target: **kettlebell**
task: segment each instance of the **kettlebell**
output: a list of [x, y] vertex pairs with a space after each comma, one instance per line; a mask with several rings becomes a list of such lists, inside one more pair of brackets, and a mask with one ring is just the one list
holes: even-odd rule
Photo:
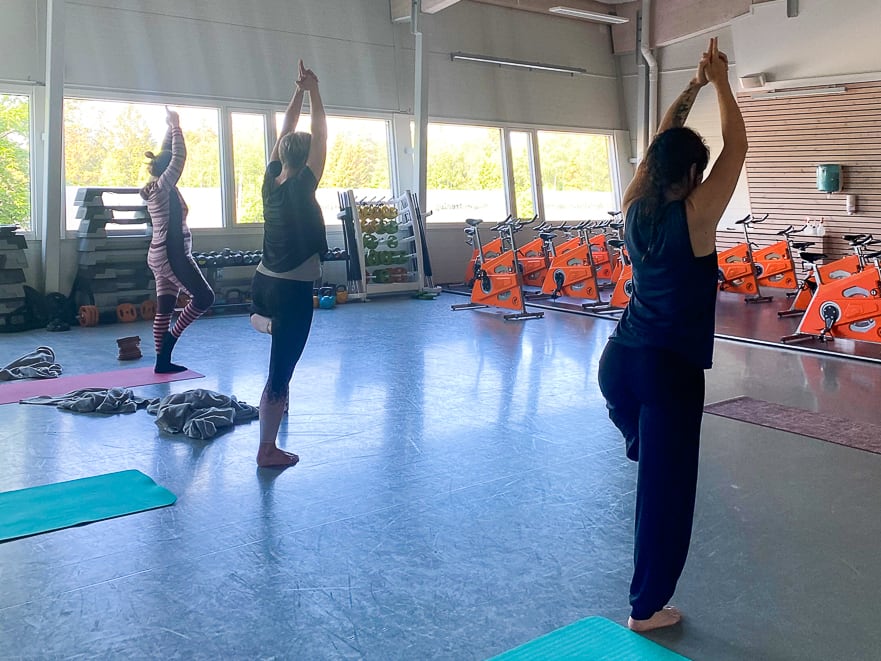
[[334, 295], [324, 295], [319, 298], [319, 308], [324, 309], [330, 309], [334, 308], [336, 303], [336, 299]]

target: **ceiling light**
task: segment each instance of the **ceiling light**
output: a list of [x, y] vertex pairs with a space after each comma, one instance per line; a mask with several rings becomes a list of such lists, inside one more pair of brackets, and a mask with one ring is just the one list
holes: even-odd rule
[[786, 90], [774, 91], [763, 93], [752, 94], [751, 98], [755, 100], [774, 99], [800, 97], [831, 95], [836, 95], [843, 94], [847, 91], [845, 87], [836, 86], [836, 87], [817, 88], [796, 90]]
[[611, 24], [621, 24], [629, 22], [628, 18], [611, 14], [606, 14], [583, 10], [562, 6], [555, 6], [547, 10], [551, 13], [569, 17], [578, 18], [590, 21]]
[[586, 69], [560, 65], [556, 65], [494, 57], [492, 56], [471, 54], [455, 52], [451, 54], [451, 60], [467, 61], [519, 68], [565, 73], [574, 75], [587, 73]]

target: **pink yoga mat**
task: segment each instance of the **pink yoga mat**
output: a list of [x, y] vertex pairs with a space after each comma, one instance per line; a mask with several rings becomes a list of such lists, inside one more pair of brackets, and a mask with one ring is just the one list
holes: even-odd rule
[[20, 380], [0, 383], [0, 405], [19, 402], [20, 400], [42, 395], [56, 396], [84, 388], [97, 388], [130, 387], [165, 383], [189, 379], [204, 378], [203, 374], [190, 370], [172, 374], [155, 374], [153, 366], [118, 370], [108, 372], [74, 375], [50, 379]]

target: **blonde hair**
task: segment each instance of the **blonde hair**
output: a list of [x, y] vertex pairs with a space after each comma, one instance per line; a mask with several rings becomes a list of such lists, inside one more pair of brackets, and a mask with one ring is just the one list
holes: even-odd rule
[[292, 132], [283, 136], [280, 141], [279, 148], [279, 152], [282, 163], [295, 170], [298, 170], [304, 167], [310, 150], [311, 140], [311, 134], [304, 132]]

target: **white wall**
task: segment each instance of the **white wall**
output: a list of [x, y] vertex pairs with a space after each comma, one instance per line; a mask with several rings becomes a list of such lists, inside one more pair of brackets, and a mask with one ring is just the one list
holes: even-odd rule
[[[432, 117], [609, 129], [625, 128], [619, 106], [615, 61], [612, 52], [610, 28], [606, 26], [475, 3], [462, 2], [438, 14], [426, 17], [424, 30], [430, 54], [429, 63], [430, 73], [429, 106]], [[585, 68], [590, 75], [571, 75], [450, 60], [450, 54], [457, 51], [519, 60]]]
[[238, 2], [234, 0], [119, 0], [113, 3], [96, 0], [68, 1], [66, 29], [67, 48], [66, 81], [68, 86], [132, 90], [213, 98], [286, 102], [290, 97], [300, 56], [322, 77], [325, 102], [328, 106], [398, 110], [394, 38], [387, 0], [257, 0]]
[[43, 45], [45, 41], [38, 19], [37, 0], [3, 0], [0, 9], [0, 44], [2, 44], [2, 57], [0, 57], [0, 81], [43, 81], [45, 75], [44, 54]]
[[[376, 111], [406, 115], [413, 112], [414, 43], [409, 24], [391, 24], [388, 0], [67, 0], [65, 7], [65, 87], [73, 93], [125, 95], [171, 101], [177, 97], [214, 104], [270, 104], [281, 109], [290, 97], [298, 57], [303, 57], [321, 76], [325, 102], [331, 110]], [[439, 14], [424, 17], [430, 69], [429, 114], [440, 119], [625, 131], [609, 27], [467, 2], [462, 2]], [[45, 77], [45, 2], [41, 0], [3, 0], [0, 34], [4, 47], [0, 65], [0, 81], [42, 81]], [[461, 242], [461, 228], [437, 227], [430, 230], [435, 269], [438, 281], [460, 278], [460, 261], [468, 256]], [[592, 75], [581, 77], [450, 61], [452, 50], [583, 67]], [[200, 251], [228, 246], [245, 249], [260, 246], [261, 232], [196, 232], [195, 245]], [[64, 240], [61, 245], [62, 290], [70, 285], [76, 270], [76, 241]], [[33, 107], [37, 136], [42, 131], [42, 93], [38, 86]], [[31, 241], [29, 275], [39, 274], [39, 241]], [[41, 171], [39, 166], [33, 184], [40, 200]], [[409, 131], [399, 130], [398, 143], [409, 142]], [[32, 149], [39, 154], [43, 145], [36, 139]], [[35, 206], [35, 227], [41, 223]]]
[[[775, 0], [754, 5], [749, 14], [733, 20], [729, 25], [658, 49], [656, 55], [660, 65], [660, 90], [659, 115], [664, 112], [686, 85], [709, 36], [719, 36], [721, 49], [731, 56], [730, 80], [736, 93], [739, 89], [738, 75], [765, 71], [770, 81], [788, 81], [828, 76], [853, 76], [881, 71], [881, 41], [877, 36], [877, 26], [881, 24], [881, 2], [874, 0], [800, 0], [798, 17], [786, 18], [786, 1]], [[710, 148], [712, 163], [722, 147], [717, 105], [708, 87], [700, 94], [687, 123], [704, 136]], [[635, 153], [637, 135], [636, 106], [638, 86], [633, 54], [618, 56], [625, 88], [623, 98]], [[724, 229], [734, 220], [751, 212], [745, 174], [743, 175], [719, 226]]]
[[[660, 49], [658, 54], [660, 77], [659, 119], [685, 88], [694, 75], [699, 60], [706, 47], [710, 36], [718, 36], [720, 50], [730, 55], [729, 79], [733, 90], [738, 92], [738, 73], [741, 69], [735, 51], [730, 27], [726, 27]], [[713, 86], [709, 85], [702, 89], [689, 115], [687, 125], [703, 136], [710, 150], [710, 169], [723, 147], [718, 104]], [[741, 176], [736, 189], [719, 225], [720, 228], [726, 228], [734, 221], [750, 213], [750, 204], [745, 171]]]
[[825, 76], [839, 76], [881, 71], [881, 40], [878, 36], [878, 30], [881, 25], [881, 3], [876, 0], [799, 0], [799, 16], [787, 19], [785, 1], [777, 0], [753, 6], [752, 13], [732, 22], [733, 41], [740, 72], [746, 73], [766, 72], [770, 81], [776, 81]]

